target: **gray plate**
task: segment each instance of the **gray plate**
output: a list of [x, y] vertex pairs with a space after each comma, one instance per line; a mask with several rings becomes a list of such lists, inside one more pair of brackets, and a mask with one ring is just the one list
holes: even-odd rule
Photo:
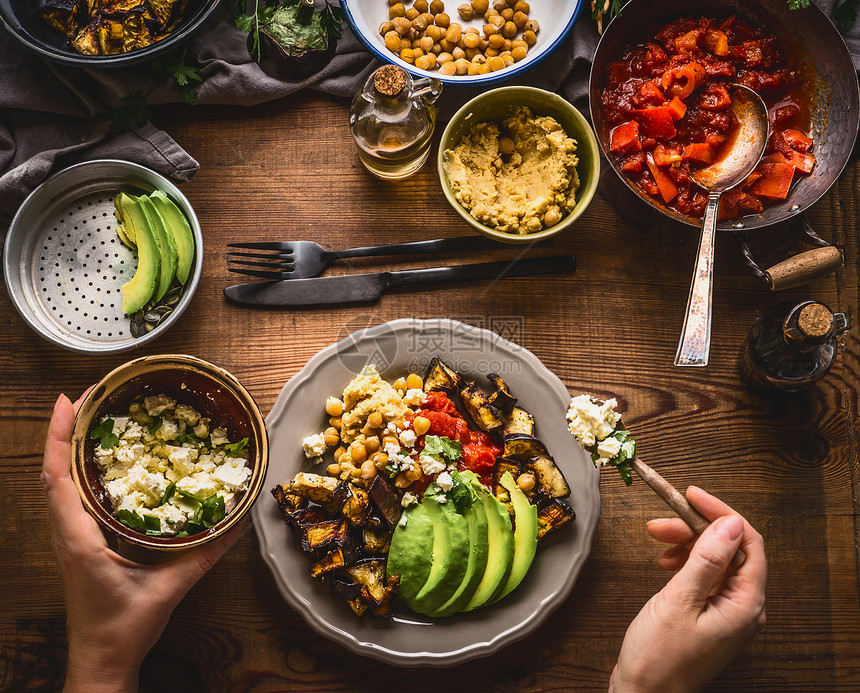
[[574, 523], [547, 538], [539, 547], [534, 563], [522, 584], [500, 603], [478, 611], [433, 621], [404, 611], [392, 619], [356, 618], [344, 601], [330, 595], [326, 588], [309, 576], [310, 562], [283, 521], [275, 502], [265, 492], [252, 511], [261, 551], [283, 597], [313, 629], [350, 650], [394, 665], [440, 667], [455, 665], [493, 653], [535, 631], [569, 595], [588, 556], [600, 514], [599, 473], [568, 431], [565, 415], [570, 396], [562, 382], [541, 364], [534, 354], [492, 332], [449, 320], [402, 319], [357, 332], [317, 354], [282, 390], [267, 420], [271, 453], [265, 489], [287, 482], [296, 472], [309, 468], [301, 448], [302, 438], [328, 427], [323, 405], [329, 395], [339, 396], [347, 382], [367, 363], [375, 363], [383, 376], [390, 380], [413, 371], [423, 373], [429, 360], [437, 355], [489, 392], [485, 374], [496, 371], [506, 380], [522, 405], [536, 417], [538, 437], [546, 444], [573, 489], [569, 500], [577, 515]]
[[[37, 333], [58, 346], [80, 353], [116, 353], [126, 351], [150, 342], [175, 323], [190, 301], [199, 281], [202, 268], [203, 246], [200, 227], [191, 205], [178, 188], [160, 174], [133, 163], [119, 160], [94, 160], [64, 169], [35, 189], [19, 208], [8, 230], [3, 257], [7, 289], [18, 312]], [[115, 233], [114, 198], [121, 191], [137, 194], [149, 193], [157, 188], [172, 199], [188, 218], [196, 243], [195, 262], [180, 301], [169, 316], [147, 335], [136, 338], [131, 335], [129, 321], [122, 311], [121, 286], [134, 276], [137, 265], [136, 253], [122, 244]]]

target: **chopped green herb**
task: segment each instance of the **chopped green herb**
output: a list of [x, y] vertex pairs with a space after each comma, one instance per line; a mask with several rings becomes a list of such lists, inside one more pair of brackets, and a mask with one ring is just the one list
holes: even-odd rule
[[139, 532], [145, 532], [146, 530], [145, 522], [143, 518], [135, 512], [125, 509], [121, 509], [117, 514], [117, 519], [123, 524]]
[[159, 503], [159, 506], [163, 505], [169, 501], [176, 491], [176, 483], [172, 481], [167, 487]]
[[147, 534], [153, 533], [157, 534], [161, 534], [161, 520], [153, 515], [145, 514], [143, 517], [144, 524]]
[[163, 418], [159, 416], [154, 419], [153, 425], [148, 428], [148, 434], [153, 435], [163, 426]]
[[[618, 454], [609, 460], [609, 464], [616, 467], [621, 475], [626, 485], [632, 485], [632, 473], [629, 463], [636, 455], [636, 445], [635, 441], [626, 430], [617, 430], [607, 437], [617, 439], [621, 444]], [[595, 463], [600, 457], [599, 453], [595, 450], [592, 454], [592, 459]]]
[[445, 461], [452, 462], [462, 458], [462, 446], [460, 443], [443, 436], [436, 436], [426, 435], [424, 441], [424, 447], [421, 454], [435, 458], [441, 461]]
[[626, 1], [627, 0], [610, 0], [607, 10], [604, 13], [603, 8], [606, 3], [602, 2], [595, 3], [592, 14], [592, 18], [596, 20], [603, 16], [607, 23], [610, 20], [621, 15], [622, 8]]
[[113, 433], [114, 421], [112, 418], [106, 418], [102, 423], [91, 431], [89, 435], [90, 439], [100, 439], [100, 446], [104, 449], [110, 449], [119, 445], [119, 438]]
[[453, 483], [450, 493], [451, 499], [457, 509], [461, 514], [471, 507], [477, 498], [475, 493], [469, 484], [463, 482], [462, 478], [457, 471], [452, 471], [451, 475]]
[[237, 454], [243, 450], [248, 446], [249, 441], [248, 437], [244, 437], [239, 441], [235, 443], [228, 443], [223, 446], [224, 451], [232, 455]]
[[810, 3], [809, 0], [788, 0], [789, 8], [793, 10], [800, 9], [808, 8]]

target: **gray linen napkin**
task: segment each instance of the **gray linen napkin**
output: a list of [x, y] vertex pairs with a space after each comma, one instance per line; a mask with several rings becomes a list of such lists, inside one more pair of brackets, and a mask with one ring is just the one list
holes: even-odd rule
[[[0, 242], [12, 216], [27, 194], [49, 175], [73, 163], [100, 158], [121, 158], [145, 165], [179, 182], [190, 180], [198, 168], [197, 162], [169, 135], [149, 124], [111, 139], [106, 115], [125, 96], [139, 90], [147, 92], [158, 84], [149, 69], [99, 71], [65, 67], [41, 59], [25, 51], [6, 30], [0, 28]], [[266, 75], [248, 55], [245, 35], [234, 26], [231, 15], [233, 2], [224, 2], [216, 19], [188, 44], [185, 63], [197, 67], [205, 79], [199, 89], [196, 104], [234, 104], [250, 106], [279, 98], [306, 87], [349, 98], [362, 86], [370, 72], [378, 66], [345, 25], [334, 59], [320, 72], [298, 83], [278, 80]], [[586, 9], [565, 43], [539, 65], [509, 82], [559, 91], [587, 114], [588, 67], [599, 37]], [[482, 89], [450, 87], [443, 96], [440, 118], [444, 120]], [[149, 105], [178, 102], [178, 93], [167, 84], [159, 84], [146, 100]], [[847, 38], [856, 67], [860, 70], [860, 26], [856, 26]], [[815, 0], [829, 15], [840, 0]]]

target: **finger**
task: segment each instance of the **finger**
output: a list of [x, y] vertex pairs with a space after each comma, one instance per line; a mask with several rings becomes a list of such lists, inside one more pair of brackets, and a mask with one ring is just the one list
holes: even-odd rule
[[706, 529], [696, 542], [684, 566], [672, 579], [673, 588], [680, 591], [681, 598], [689, 604], [704, 606], [714, 586], [724, 579], [730, 562], [741, 542], [744, 528], [744, 521], [739, 515], [732, 514], [717, 519]]
[[76, 401], [73, 406], [74, 408], [75, 414], [77, 414], [85, 398], [89, 393], [96, 385], [90, 385], [81, 395]]
[[248, 527], [243, 524], [233, 528], [221, 536], [199, 547], [182, 552], [174, 559], [157, 567], [156, 571], [159, 585], [168, 599], [178, 602], [199, 579], [215, 565], [220, 558], [239, 538]]
[[657, 559], [658, 566], [667, 571], [679, 571], [685, 564], [689, 557], [689, 551], [684, 545], [678, 545], [669, 548], [660, 555]]
[[[748, 582], [754, 589], [759, 590], [763, 593], [766, 583], [767, 571], [763, 537], [747, 520], [741, 516], [744, 523], [743, 537], [740, 546], [746, 556], [746, 560], [738, 570], [738, 575]], [[691, 486], [686, 489], [686, 497], [696, 509], [708, 519], [715, 520], [719, 517], [733, 514], [737, 512], [722, 501], [698, 487]]]
[[648, 522], [646, 526], [648, 533], [655, 539], [664, 543], [677, 544], [685, 544], [695, 539], [697, 535], [681, 518], [660, 518]]

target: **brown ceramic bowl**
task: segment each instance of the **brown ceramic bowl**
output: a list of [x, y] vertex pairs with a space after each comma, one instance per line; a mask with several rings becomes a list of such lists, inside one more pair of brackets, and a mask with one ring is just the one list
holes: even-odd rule
[[[153, 355], [133, 360], [108, 373], [86, 396], [76, 417], [72, 439], [73, 455], [72, 476], [79, 490], [84, 506], [107, 532], [133, 545], [163, 551], [176, 551], [203, 544], [223, 534], [242, 520], [256, 500], [262, 487], [268, 464], [268, 438], [264, 420], [254, 400], [244, 387], [228, 372], [208, 362], [187, 355]], [[127, 412], [134, 399], [162, 393], [191, 406], [212, 420], [212, 424], [225, 427], [231, 441], [237, 441], [248, 436], [248, 462], [252, 470], [248, 490], [226, 517], [209, 530], [186, 537], [162, 537], [142, 534], [121, 523], [114, 517], [112, 503], [105, 493], [94, 457], [95, 442], [88, 435], [102, 416]]]

